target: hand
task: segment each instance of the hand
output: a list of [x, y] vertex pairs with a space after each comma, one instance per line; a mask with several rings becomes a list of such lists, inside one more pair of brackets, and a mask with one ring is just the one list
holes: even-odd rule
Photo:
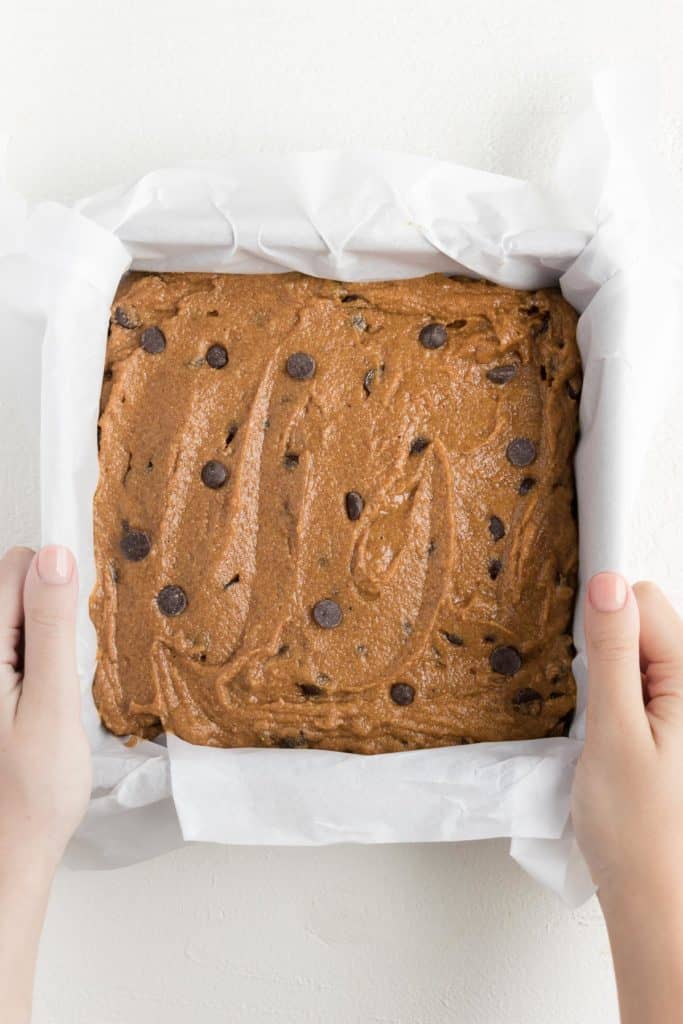
[[578, 841], [591, 871], [605, 916], [613, 952], [623, 1021], [651, 1023], [678, 1020], [683, 999], [683, 623], [656, 585], [641, 582], [632, 588], [618, 574], [600, 573], [589, 582], [584, 621], [589, 672], [586, 741], [576, 772], [572, 813]]
[[0, 562], [0, 1002], [3, 1022], [23, 1024], [29, 1020], [35, 956], [52, 877], [68, 840], [84, 814], [91, 787], [90, 751], [80, 718], [80, 698], [75, 657], [75, 617], [78, 586], [76, 564], [66, 548], [48, 547], [37, 555], [25, 548], [12, 549]]
[[[83, 815], [89, 796], [91, 775], [89, 746], [80, 719], [80, 696], [75, 657], [75, 620], [78, 585], [75, 561], [68, 549], [48, 547], [37, 555], [25, 548], [12, 549], [0, 562], [0, 862], [35, 861], [48, 870], [55, 870], [67, 842]], [[22, 630], [24, 638], [23, 670], [21, 644]]]

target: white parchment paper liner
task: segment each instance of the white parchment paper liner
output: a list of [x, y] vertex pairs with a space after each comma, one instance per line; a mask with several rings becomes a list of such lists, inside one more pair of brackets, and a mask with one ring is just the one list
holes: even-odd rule
[[581, 591], [591, 573], [608, 567], [628, 572], [630, 517], [648, 437], [664, 400], [681, 325], [681, 310], [660, 182], [649, 163], [651, 109], [642, 88], [624, 92], [624, 83], [609, 75], [596, 80], [592, 105], [568, 135], [552, 190], [426, 158], [371, 152], [324, 152], [195, 164], [149, 174], [139, 182], [66, 206], [43, 202], [31, 210], [0, 188], [0, 213], [8, 210], [5, 235], [0, 224], [0, 308], [42, 337], [41, 414], [42, 541], [67, 543], [78, 555], [82, 579], [78, 642], [84, 718], [93, 749], [96, 782], [88, 815], [69, 851], [71, 864], [102, 868], [145, 858], [187, 840], [296, 845], [347, 842], [445, 841], [510, 836], [512, 856], [532, 875], [576, 905], [593, 890], [573, 839], [569, 817], [571, 782], [582, 739], [586, 678], [579, 599], [575, 624], [579, 705], [571, 738], [488, 744], [367, 757], [312, 750], [216, 750], [192, 746], [174, 737], [129, 748], [102, 729], [90, 695], [96, 644], [86, 605], [94, 580], [91, 502], [97, 479], [96, 423], [110, 303], [124, 270], [198, 270], [249, 273], [294, 270], [345, 280], [401, 278], [437, 271], [467, 273], [525, 289], [559, 282], [566, 297], [581, 312], [578, 334], [586, 375], [580, 409], [582, 437], [576, 459], [579, 502]]

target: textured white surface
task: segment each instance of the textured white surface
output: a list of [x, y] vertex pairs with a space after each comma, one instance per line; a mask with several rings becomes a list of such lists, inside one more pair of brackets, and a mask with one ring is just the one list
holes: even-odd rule
[[[673, 4], [626, 5], [622, 0], [579, 0], [563, 6], [543, 0], [492, 0], [480, 5], [451, 0], [331, 3], [327, 0], [178, 2], [28, 3], [16, 6], [0, 42], [0, 128], [13, 132], [10, 154], [13, 183], [31, 197], [69, 199], [191, 156], [359, 144], [427, 153], [543, 182], [565, 124], [586, 92], [590, 72], [606, 60], [653, 61], [661, 70], [663, 93], [659, 148], [679, 181], [678, 202], [683, 209], [683, 73], [678, 55], [683, 34], [683, 9]], [[617, 1020], [607, 944], [596, 903], [572, 914], [529, 882], [508, 859], [504, 843], [454, 846], [252, 850], [193, 846], [150, 863], [108, 874], [60, 874], [42, 947], [35, 1024], [142, 1024], [148, 1021], [254, 1024], [326, 1021], [337, 1024], [503, 1024], [602, 1024]], [[683, 410], [670, 409], [658, 432], [646, 472], [636, 522], [636, 570], [675, 590], [682, 591]], [[36, 457], [17, 427], [13, 387], [0, 382], [0, 546], [37, 540]]]

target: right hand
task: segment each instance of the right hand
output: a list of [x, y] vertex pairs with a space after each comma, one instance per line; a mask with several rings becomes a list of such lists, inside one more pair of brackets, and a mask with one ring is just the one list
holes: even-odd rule
[[669, 1024], [680, 1019], [683, 1005], [683, 622], [658, 588], [650, 583], [638, 583], [632, 588], [617, 574], [600, 573], [590, 581], [585, 611], [585, 628], [589, 678], [585, 745], [579, 761], [574, 784], [572, 813], [577, 839], [591, 871], [606, 920], [614, 960], [622, 1024]]

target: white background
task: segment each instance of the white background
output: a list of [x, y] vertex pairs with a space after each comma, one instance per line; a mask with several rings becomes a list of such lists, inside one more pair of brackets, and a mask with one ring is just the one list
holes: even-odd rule
[[[72, 199], [182, 159], [300, 148], [371, 146], [435, 155], [495, 171], [546, 181], [563, 128], [586, 95], [591, 71], [610, 61], [656, 66], [661, 74], [660, 151], [675, 177], [679, 210], [683, 210], [683, 7], [623, 0], [480, 0], [364, 0], [116, 0], [16, 0], [0, 5], [0, 129], [11, 132], [10, 179], [30, 198]], [[441, 846], [255, 850], [198, 846], [114, 873], [61, 873], [55, 886], [38, 972], [35, 1024], [225, 1024], [438, 1024], [607, 1024], [617, 1017], [606, 934], [595, 901], [574, 914], [529, 882], [508, 858], [504, 842]], [[683, 591], [683, 412], [671, 408], [660, 425], [648, 462], [634, 528], [636, 572]], [[38, 542], [36, 459], [7, 414], [10, 381], [0, 382], [0, 545]]]

